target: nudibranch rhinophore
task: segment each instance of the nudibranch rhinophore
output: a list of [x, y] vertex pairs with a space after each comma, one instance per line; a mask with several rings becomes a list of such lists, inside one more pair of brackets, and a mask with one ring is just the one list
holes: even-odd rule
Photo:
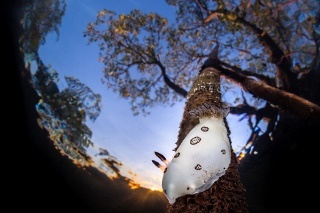
[[[162, 154], [155, 152], [156, 156], [165, 163], [165, 167], [156, 161], [152, 160], [153, 163], [164, 172], [162, 182], [162, 188], [170, 204], [173, 204], [177, 198], [186, 195], [190, 195], [202, 192], [208, 189], [223, 175], [224, 175], [231, 161], [231, 145], [228, 135], [228, 131], [225, 124], [224, 118], [228, 113], [228, 109], [224, 104], [206, 103], [206, 102], [195, 108], [189, 111], [190, 116], [199, 118], [199, 123], [193, 127], [183, 140], [179, 147], [175, 150], [175, 154], [171, 161], [167, 160]], [[202, 85], [199, 80], [197, 84]], [[208, 73], [204, 74], [208, 76]], [[195, 88], [193, 92], [197, 90]]]

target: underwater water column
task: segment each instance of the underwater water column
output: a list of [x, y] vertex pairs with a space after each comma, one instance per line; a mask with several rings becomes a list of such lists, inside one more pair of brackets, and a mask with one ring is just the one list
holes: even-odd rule
[[[245, 190], [240, 180], [240, 176], [237, 167], [237, 161], [235, 153], [232, 150], [230, 164], [223, 175], [216, 181], [213, 184], [209, 189], [199, 193], [191, 195], [187, 195], [177, 198], [173, 204], [168, 205], [167, 212], [173, 213], [178, 212], [248, 212], [244, 194]], [[228, 133], [227, 133], [231, 146], [230, 131], [225, 117], [228, 112], [228, 107], [221, 101], [220, 84], [220, 73], [217, 69], [210, 67], [200, 70], [198, 77], [191, 88], [187, 98], [185, 109], [181, 123], [175, 150], [177, 150], [190, 131], [198, 124], [201, 117], [208, 116], [223, 117]]]

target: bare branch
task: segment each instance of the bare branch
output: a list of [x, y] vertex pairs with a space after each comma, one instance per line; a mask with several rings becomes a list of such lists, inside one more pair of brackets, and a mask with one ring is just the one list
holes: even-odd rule
[[314, 30], [312, 34], [312, 35], [316, 45], [316, 53], [314, 54], [314, 58], [311, 64], [311, 69], [313, 69], [317, 66], [319, 66], [320, 61], [319, 57], [320, 53], [320, 37]]
[[279, 10], [283, 9], [284, 7], [289, 5], [295, 2], [296, 2], [296, 0], [292, 0], [290, 1], [285, 3], [278, 6], [278, 7], [274, 12], [272, 15], [272, 17], [276, 16], [277, 15]]
[[222, 66], [221, 67], [221, 63], [217, 63], [215, 67], [216, 69], [220, 70], [222, 75], [238, 83], [240, 83], [243, 88], [252, 94], [263, 99], [280, 108], [281, 109], [290, 111], [295, 113], [301, 116], [304, 116], [314, 120], [319, 121], [320, 119], [320, 106], [313, 103], [294, 94], [278, 89], [269, 85], [262, 81], [257, 81], [251, 78], [249, 78], [243, 74]]
[[[284, 84], [284, 89], [286, 90], [290, 90], [290, 86], [289, 82], [293, 81], [296, 79], [296, 75], [290, 71], [291, 69], [291, 62], [290, 58], [286, 58], [283, 60], [280, 59], [285, 55], [283, 51], [276, 43], [267, 32], [259, 28], [255, 25], [247, 21], [242, 17], [239, 16], [235, 13], [231, 11], [224, 9], [219, 9], [215, 11], [212, 11], [212, 14], [216, 13], [220, 14], [227, 15], [231, 13], [235, 17], [233, 21], [236, 22], [243, 24], [245, 26], [249, 27], [257, 36], [261, 44], [267, 48], [270, 52], [269, 53], [272, 59], [272, 61], [278, 68], [278, 72], [279, 72], [278, 76], [280, 76]], [[212, 20], [213, 16], [210, 20], [208, 16], [208, 22]]]
[[169, 77], [167, 76], [165, 67], [163, 65], [160, 61], [157, 61], [158, 66], [159, 66], [163, 77], [165, 82], [169, 87], [182, 96], [185, 97], [187, 96], [188, 92], [182, 88], [178, 85], [171, 81]]
[[[195, 2], [198, 7], [200, 11], [204, 11], [207, 12], [207, 9], [205, 8], [204, 7], [198, 0], [193, 0], [193, 2]], [[204, 18], [202, 14], [201, 12], [202, 20], [204, 20]]]
[[218, 19], [218, 16], [222, 14], [218, 12], [212, 12], [204, 19], [203, 23], [205, 24], [210, 22], [210, 21], [214, 19]]

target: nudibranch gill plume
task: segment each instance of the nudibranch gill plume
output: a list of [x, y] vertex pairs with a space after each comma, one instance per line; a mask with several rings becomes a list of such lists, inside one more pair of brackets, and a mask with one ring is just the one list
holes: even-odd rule
[[162, 182], [162, 188], [170, 204], [174, 203], [178, 197], [199, 193], [209, 189], [225, 172], [229, 166], [231, 159], [231, 145], [224, 119], [228, 113], [228, 107], [221, 102], [220, 85], [220, 76], [217, 70], [211, 68], [207, 68], [199, 74], [198, 78], [194, 83], [188, 95], [187, 106], [188, 114], [184, 115], [184, 122], [197, 118], [199, 122], [189, 131], [175, 150], [174, 155], [171, 160], [167, 160], [162, 154], [155, 152], [156, 156], [166, 165], [161, 164], [156, 161], [152, 160], [153, 163], [164, 172]]

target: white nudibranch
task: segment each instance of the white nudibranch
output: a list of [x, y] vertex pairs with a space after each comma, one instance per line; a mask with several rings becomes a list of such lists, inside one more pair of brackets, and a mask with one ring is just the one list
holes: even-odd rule
[[165, 163], [165, 167], [156, 161], [152, 160], [153, 163], [164, 172], [162, 183], [163, 192], [164, 192], [170, 204], [173, 204], [178, 197], [199, 193], [209, 189], [225, 172], [229, 166], [231, 159], [231, 146], [228, 136], [228, 132], [224, 122], [224, 116], [208, 116], [199, 118], [199, 122], [188, 134], [184, 139], [181, 144], [175, 152], [174, 156], [170, 162], [162, 154], [155, 152], [156, 156]]

